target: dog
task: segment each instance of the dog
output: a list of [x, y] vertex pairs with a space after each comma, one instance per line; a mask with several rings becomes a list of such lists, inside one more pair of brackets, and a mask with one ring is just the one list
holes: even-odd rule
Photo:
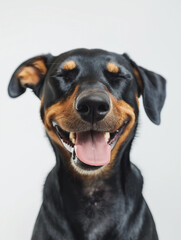
[[13, 74], [8, 87], [8, 92], [11, 97], [16, 98], [25, 92], [29, 87], [41, 101], [40, 113], [47, 135], [52, 146], [56, 157], [56, 165], [49, 174], [46, 180], [43, 193], [43, 202], [33, 230], [32, 240], [138, 240], [157, 240], [158, 236], [152, 215], [142, 195], [143, 178], [139, 170], [130, 160], [130, 151], [138, 124], [139, 108], [139, 97], [142, 96], [144, 108], [149, 119], [155, 124], [160, 125], [160, 115], [166, 96], [166, 82], [164, 78], [157, 74], [137, 65], [127, 54], [118, 54], [98, 49], [75, 49], [55, 57], [50, 54], [37, 56], [22, 63]]

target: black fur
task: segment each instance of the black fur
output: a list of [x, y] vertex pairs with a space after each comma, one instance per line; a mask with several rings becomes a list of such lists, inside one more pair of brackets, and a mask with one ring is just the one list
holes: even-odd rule
[[[44, 118], [44, 113], [46, 109], [59, 101], [65, 101], [73, 92], [76, 86], [79, 85], [84, 89], [90, 89], [98, 83], [105, 87], [118, 100], [122, 99], [132, 107], [134, 108], [136, 119], [134, 127], [129, 136], [121, 146], [116, 156], [116, 158], [107, 178], [103, 174], [98, 177], [92, 177], [90, 181], [78, 176], [78, 173], [74, 174], [67, 166], [65, 162], [64, 156], [59, 147], [49, 138], [56, 156], [56, 165], [47, 177], [43, 194], [43, 201], [35, 226], [33, 233], [32, 240], [142, 240], [157, 240], [158, 238], [155, 225], [152, 216], [146, 203], [142, 195], [143, 180], [140, 171], [130, 161], [130, 149], [136, 132], [138, 116], [139, 112], [135, 96], [142, 92], [145, 111], [152, 122], [156, 124], [160, 124], [160, 114], [165, 98], [165, 82], [164, 78], [157, 74], [140, 67], [127, 56], [96, 49], [96, 50], [78, 49], [60, 55], [56, 57], [49, 55], [42, 56], [45, 60], [47, 68], [47, 73], [36, 86], [27, 86], [32, 88], [36, 95], [40, 98], [44, 96], [43, 106], [41, 110], [41, 117]], [[16, 97], [26, 91], [16, 79], [17, 69], [10, 82], [9, 89], [9, 93], [11, 97]], [[75, 61], [79, 67], [75, 70], [58, 75], [56, 70], [60, 70], [63, 62], [70, 59]], [[115, 62], [121, 70], [121, 75], [111, 74], [105, 68], [108, 61]], [[143, 88], [141, 90], [133, 70], [134, 66], [140, 74], [143, 84]], [[21, 67], [34, 60], [32, 59], [19, 66]]]

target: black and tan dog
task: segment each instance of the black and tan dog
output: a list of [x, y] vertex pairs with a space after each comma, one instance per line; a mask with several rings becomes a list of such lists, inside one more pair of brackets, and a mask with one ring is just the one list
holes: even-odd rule
[[17, 97], [25, 92], [26, 88], [31, 88], [41, 101], [41, 117], [46, 129], [47, 134], [56, 155], [56, 165], [48, 176], [44, 187], [43, 202], [34, 229], [32, 240], [137, 240], [154, 240], [158, 239], [154, 222], [148, 207], [142, 195], [143, 180], [140, 172], [130, 161], [130, 150], [135, 134], [138, 122], [139, 102], [138, 97], [142, 95], [145, 110], [150, 120], [156, 124], [160, 124], [160, 112], [163, 106], [165, 98], [165, 79], [159, 75], [140, 67], [125, 54], [121, 55], [101, 50], [76, 49], [62, 54], [56, 57], [49, 54], [35, 57], [21, 64], [15, 72], [10, 82], [8, 91], [11, 97]]

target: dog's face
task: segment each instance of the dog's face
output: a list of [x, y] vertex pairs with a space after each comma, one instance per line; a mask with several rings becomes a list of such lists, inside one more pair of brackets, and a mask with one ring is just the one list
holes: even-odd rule
[[47, 132], [51, 140], [61, 151], [67, 164], [75, 171], [81, 174], [89, 174], [101, 172], [111, 168], [115, 164], [117, 153], [133, 139], [135, 129], [137, 125], [139, 103], [138, 98], [141, 93], [143, 96], [144, 106], [148, 116], [154, 123], [159, 124], [160, 120], [160, 114], [165, 98], [165, 80], [159, 75], [137, 66], [127, 55], [121, 55], [101, 50], [97, 50], [77, 49], [60, 55], [57, 58], [50, 55], [39, 56], [31, 59], [24, 63], [17, 69], [12, 77], [9, 87], [9, 94], [13, 97], [17, 97], [25, 91], [26, 87], [30, 87], [41, 100], [41, 116]]

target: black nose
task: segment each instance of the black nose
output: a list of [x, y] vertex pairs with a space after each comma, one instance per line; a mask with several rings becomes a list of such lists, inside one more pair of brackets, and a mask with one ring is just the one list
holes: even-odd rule
[[109, 96], [104, 92], [98, 92], [94, 93], [85, 91], [86, 92], [83, 92], [77, 97], [75, 106], [77, 111], [83, 120], [93, 123], [94, 123], [101, 120], [106, 116], [110, 109], [110, 103]]

